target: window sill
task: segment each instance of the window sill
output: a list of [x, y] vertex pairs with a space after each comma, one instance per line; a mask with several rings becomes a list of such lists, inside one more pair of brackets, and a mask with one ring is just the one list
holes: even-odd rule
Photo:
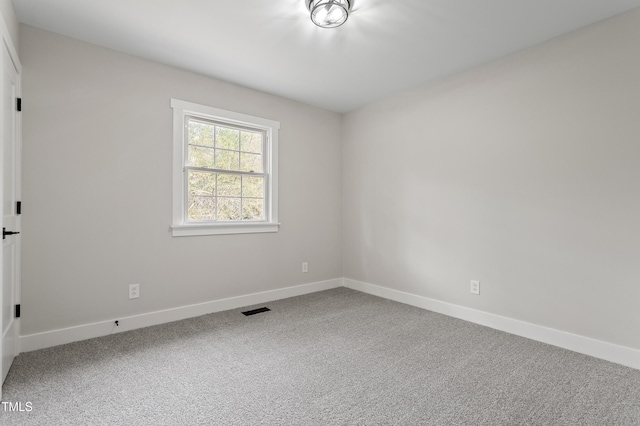
[[174, 237], [212, 235], [239, 234], [258, 233], [271, 233], [278, 232], [280, 223], [271, 223], [261, 222], [259, 223], [242, 223], [208, 224], [173, 225], [171, 228], [173, 238]]

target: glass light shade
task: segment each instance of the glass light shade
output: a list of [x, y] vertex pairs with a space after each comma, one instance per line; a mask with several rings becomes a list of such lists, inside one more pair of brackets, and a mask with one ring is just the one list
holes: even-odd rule
[[340, 26], [347, 20], [349, 12], [350, 4], [349, 0], [311, 0], [309, 3], [309, 8], [311, 12], [311, 20], [320, 27], [325, 28], [334, 28]]

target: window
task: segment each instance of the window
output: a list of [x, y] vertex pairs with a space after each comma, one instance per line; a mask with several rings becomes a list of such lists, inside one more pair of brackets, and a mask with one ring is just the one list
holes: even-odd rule
[[173, 99], [171, 103], [174, 113], [174, 139], [173, 220], [172, 231], [174, 236], [269, 232], [278, 232], [277, 209], [277, 146], [279, 122]]

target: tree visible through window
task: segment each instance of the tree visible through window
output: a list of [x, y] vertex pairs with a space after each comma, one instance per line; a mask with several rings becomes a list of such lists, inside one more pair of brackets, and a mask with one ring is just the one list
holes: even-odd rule
[[[277, 131], [280, 123], [268, 120], [176, 100], [171, 100], [174, 111], [174, 180], [174, 217], [173, 232], [175, 236], [228, 233], [265, 232], [277, 232]], [[260, 228], [260, 223], [268, 226]]]
[[265, 189], [264, 154], [265, 132], [208, 121], [193, 117], [187, 117], [187, 133], [188, 149], [187, 158], [188, 188], [187, 217], [189, 221], [221, 221], [264, 220]]

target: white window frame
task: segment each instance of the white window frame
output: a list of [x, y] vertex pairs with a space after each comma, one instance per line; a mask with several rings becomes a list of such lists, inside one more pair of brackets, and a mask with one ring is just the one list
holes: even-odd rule
[[[280, 122], [176, 99], [171, 99], [171, 106], [173, 110], [173, 220], [171, 228], [173, 237], [207, 235], [256, 233], [277, 232], [279, 228], [278, 215], [278, 133], [280, 126]], [[185, 129], [187, 116], [196, 117], [219, 122], [259, 129], [265, 132], [266, 138], [264, 153], [266, 169], [265, 208], [263, 221], [216, 221], [189, 223], [186, 217], [186, 150]]]

